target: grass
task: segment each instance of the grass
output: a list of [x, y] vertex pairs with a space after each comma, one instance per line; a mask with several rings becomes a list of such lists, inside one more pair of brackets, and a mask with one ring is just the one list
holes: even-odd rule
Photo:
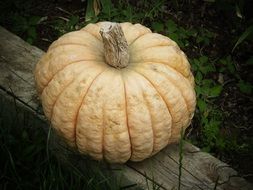
[[62, 160], [58, 160], [49, 148], [48, 144], [51, 133], [46, 134], [42, 127], [34, 126], [25, 126], [24, 123], [20, 123], [20, 120], [13, 115], [12, 120], [8, 120], [5, 113], [3, 113], [3, 109], [1, 109], [2, 113], [0, 113], [0, 150], [1, 154], [0, 159], [0, 190], [11, 189], [39, 189], [43, 190], [82, 189], [119, 189], [119, 183], [103, 170], [100, 163], [92, 164], [88, 164], [92, 162], [84, 158], [82, 168], [86, 170], [80, 170], [78, 166], [73, 164], [79, 163], [77, 162], [63, 162]]

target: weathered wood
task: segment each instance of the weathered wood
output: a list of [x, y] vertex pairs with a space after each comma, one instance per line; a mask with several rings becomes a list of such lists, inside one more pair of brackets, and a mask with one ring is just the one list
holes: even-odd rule
[[[33, 80], [33, 69], [39, 58], [44, 52], [39, 49], [28, 44], [18, 37], [12, 34], [0, 26], [0, 28], [0, 105], [2, 110], [6, 110], [10, 113], [18, 107], [21, 115], [24, 114], [36, 121], [41, 121], [36, 123], [34, 127], [42, 127], [48, 130], [49, 128], [40, 106], [36, 93]], [[214, 189], [216, 181], [218, 182], [216, 189], [225, 189], [248, 190], [253, 189], [252, 185], [242, 178], [238, 176], [237, 172], [224, 163], [209, 154], [202, 152], [196, 147], [184, 141], [182, 168], [181, 173], [181, 189]], [[177, 144], [170, 145], [155, 156], [139, 163], [129, 162], [124, 165], [111, 165], [110, 167], [116, 177], [123, 176], [122, 187], [136, 183], [140, 188], [145, 189], [151, 188], [154, 184], [161, 189], [177, 189], [179, 178], [179, 149]], [[58, 142], [54, 141], [52, 144], [52, 151], [58, 155], [62, 155], [67, 159], [77, 159], [81, 168], [83, 163], [88, 161], [81, 156], [73, 153], [65, 148], [64, 149], [59, 148]], [[98, 162], [92, 162], [94, 165]], [[135, 185], [132, 189], [136, 189]]]

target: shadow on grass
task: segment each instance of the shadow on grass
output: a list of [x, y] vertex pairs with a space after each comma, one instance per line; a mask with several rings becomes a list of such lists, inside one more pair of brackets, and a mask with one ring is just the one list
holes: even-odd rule
[[116, 179], [102, 170], [100, 164], [101, 163], [94, 164], [90, 164], [92, 161], [82, 162], [82, 170], [78, 169], [80, 167], [74, 162], [63, 162], [59, 160], [58, 155], [56, 159], [56, 155], [48, 148], [47, 135], [42, 127], [26, 126], [25, 117], [21, 121], [17, 113], [11, 113], [4, 109], [0, 109], [0, 190], [11, 189], [39, 189], [44, 190], [80, 189], [120, 189], [119, 185]]

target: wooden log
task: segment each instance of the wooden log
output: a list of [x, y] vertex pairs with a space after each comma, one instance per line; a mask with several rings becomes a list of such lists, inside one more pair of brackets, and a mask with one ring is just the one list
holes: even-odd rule
[[[7, 114], [5, 118], [11, 119], [11, 113], [18, 110], [21, 120], [28, 116], [33, 123], [27, 126], [34, 125], [33, 127], [42, 127], [48, 132], [50, 127], [45, 118], [36, 94], [33, 76], [33, 69], [38, 60], [44, 53], [42, 50], [30, 45], [15, 35], [0, 27], [0, 108]], [[186, 189], [205, 189], [247, 190], [253, 189], [253, 186], [244, 179], [238, 176], [237, 172], [228, 165], [224, 163], [207, 153], [201, 152], [200, 149], [189, 143], [184, 142], [183, 151], [183, 157], [180, 181], [181, 185], [181, 190]], [[108, 171], [113, 171], [108, 175], [115, 175], [117, 179], [119, 176], [124, 178], [121, 184], [123, 186], [128, 186], [132, 189], [140, 188], [143, 189], [150, 189], [154, 185], [163, 189], [177, 189], [179, 181], [179, 147], [176, 143], [168, 146], [158, 154], [141, 162], [128, 162], [123, 165], [110, 165]], [[66, 161], [70, 160], [78, 163], [77, 165], [81, 168], [83, 164], [87, 161], [83, 156], [76, 154], [66, 148], [56, 136], [52, 136], [51, 149], [58, 156], [62, 156]], [[96, 165], [99, 163], [94, 161], [88, 161]], [[138, 187], [131, 185], [136, 183]]]

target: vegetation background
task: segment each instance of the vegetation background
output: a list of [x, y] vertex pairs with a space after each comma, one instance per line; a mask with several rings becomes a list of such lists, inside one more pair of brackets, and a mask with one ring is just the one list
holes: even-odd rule
[[[51, 1], [25, 0], [1, 0], [0, 5], [0, 24], [30, 43], [46, 51], [51, 43], [63, 34], [83, 27], [89, 23], [106, 20], [118, 22], [130, 22], [143, 24], [157, 32], [167, 36], [174, 40], [187, 55], [192, 67], [195, 78], [197, 98], [197, 108], [193, 122], [185, 134], [185, 139], [229, 164], [248, 180], [253, 181], [253, 105], [252, 86], [253, 72], [253, 1], [249, 0], [142, 0], [138, 1], [130, 0], [87, 0], [83, 2], [78, 0]], [[118, 189], [117, 182], [105, 176], [96, 169], [91, 173], [85, 173], [72, 166], [64, 166], [48, 151], [46, 134], [41, 130], [32, 135], [28, 128], [21, 128], [17, 129], [20, 124], [17, 119], [8, 124], [1, 122], [4, 115], [0, 113], [0, 189], [71, 189]]]

